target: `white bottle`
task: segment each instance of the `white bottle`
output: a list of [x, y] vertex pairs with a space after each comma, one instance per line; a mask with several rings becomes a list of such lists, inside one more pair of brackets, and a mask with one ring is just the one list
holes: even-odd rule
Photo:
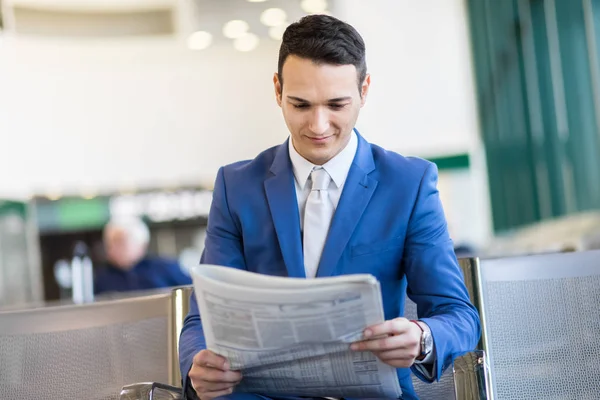
[[83, 304], [84, 302], [83, 272], [82, 260], [79, 256], [74, 256], [71, 262], [72, 290], [72, 299], [75, 304]]

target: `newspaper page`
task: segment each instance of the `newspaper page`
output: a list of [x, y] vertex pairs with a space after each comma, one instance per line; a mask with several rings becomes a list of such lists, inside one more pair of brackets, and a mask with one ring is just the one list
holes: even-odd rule
[[311, 279], [273, 277], [225, 267], [201, 265], [191, 271], [208, 349], [227, 358], [233, 370], [241, 370], [243, 379], [235, 391], [277, 395], [289, 395], [313, 397], [360, 398], [400, 398], [401, 392], [395, 368], [383, 363], [370, 352], [354, 352], [349, 350], [349, 344], [360, 339], [365, 328], [384, 321], [379, 282], [370, 274]]

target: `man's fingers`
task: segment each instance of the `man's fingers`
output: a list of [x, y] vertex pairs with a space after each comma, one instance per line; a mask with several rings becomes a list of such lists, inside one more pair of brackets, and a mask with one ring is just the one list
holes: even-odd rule
[[399, 335], [395, 336], [390, 336], [382, 338], [369, 340], [365, 340], [358, 342], [356, 342], [351, 345], [351, 349], [357, 351], [371, 351], [375, 352], [380, 351], [385, 351], [401, 349], [409, 349], [414, 347], [419, 343], [415, 339], [408, 335]]
[[415, 360], [414, 358], [399, 358], [383, 359], [379, 359], [386, 364], [394, 367], [395, 368], [408, 368], [412, 366], [414, 364]]
[[192, 379], [191, 382], [193, 388], [198, 392], [214, 392], [227, 390], [231, 389], [235, 386], [230, 383], [214, 383], [203, 381], [197, 382]]
[[201, 393], [197, 393], [201, 400], [209, 400], [214, 399], [220, 397], [229, 395], [233, 393], [233, 388], [223, 390]]
[[208, 367], [223, 370], [221, 371], [226, 371], [230, 368], [229, 364], [225, 358], [212, 352], [208, 350], [202, 350], [194, 356], [193, 363], [202, 367]]
[[407, 362], [412, 364], [417, 356], [416, 352], [408, 349], [400, 349], [396, 350], [385, 351], [373, 352], [381, 361], [388, 361], [395, 360]]
[[228, 395], [233, 392], [233, 387], [241, 381], [242, 377], [241, 373], [237, 371], [230, 371], [230, 366], [225, 358], [214, 353], [208, 350], [203, 350], [194, 356], [192, 368], [188, 374], [193, 388], [202, 400], [211, 400], [215, 398]]
[[206, 382], [217, 383], [221, 383], [236, 384], [240, 382], [242, 378], [241, 373], [236, 371], [229, 371], [225, 372], [215, 369], [208, 368], [204, 368], [200, 375], [200, 379]]
[[207, 387], [207, 391], [208, 390], [212, 392], [218, 392], [222, 391], [233, 390], [233, 389], [235, 386], [229, 383], [222, 384], [218, 384], [214, 383], [216, 384], [211, 384], [210, 387]]
[[220, 383], [236, 384], [240, 382], [242, 378], [241, 372], [235, 371], [223, 371], [216, 369], [207, 367], [195, 366], [189, 371], [189, 377], [197, 382]]
[[395, 319], [386, 321], [380, 324], [370, 327], [365, 330], [364, 335], [365, 339], [368, 339], [372, 337], [382, 336], [389, 335], [399, 335], [406, 332], [410, 330], [411, 326], [411, 322], [405, 318], [397, 318]]
[[[231, 371], [226, 371], [226, 372], [211, 368], [194, 366], [189, 374], [192, 386], [201, 398], [211, 398], [215, 397], [212, 392], [220, 392], [225, 393], [223, 395], [231, 393], [232, 388], [238, 384], [241, 380], [241, 375], [239, 372]], [[211, 395], [206, 395], [208, 393]]]

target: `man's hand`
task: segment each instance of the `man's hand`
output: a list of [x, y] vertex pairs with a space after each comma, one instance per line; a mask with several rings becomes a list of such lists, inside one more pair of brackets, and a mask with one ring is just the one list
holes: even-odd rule
[[405, 318], [397, 318], [395, 319], [386, 321], [381, 324], [367, 328], [364, 333], [364, 340], [352, 344], [351, 349], [357, 351], [371, 351], [383, 362], [396, 368], [406, 368], [411, 367], [421, 352], [421, 346], [420, 342], [422, 333], [418, 326], [414, 323]]
[[194, 356], [192, 367], [188, 375], [190, 378], [191, 384], [200, 400], [211, 400], [218, 397], [227, 395], [232, 393], [235, 386], [241, 381], [242, 377], [240, 373], [235, 371], [231, 371], [229, 364], [226, 359], [208, 350], [202, 350]]

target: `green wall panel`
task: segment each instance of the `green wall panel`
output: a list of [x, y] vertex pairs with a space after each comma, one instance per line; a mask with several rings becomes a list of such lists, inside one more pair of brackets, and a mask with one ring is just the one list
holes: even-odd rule
[[[600, 147], [597, 98], [595, 94], [594, 67], [599, 51], [592, 51], [597, 45], [600, 30], [595, 25], [600, 13], [600, 0], [469, 0], [468, 5], [482, 136], [487, 157], [494, 228], [499, 232], [540, 220], [585, 210], [600, 208]], [[595, 32], [590, 41], [590, 30]]]

